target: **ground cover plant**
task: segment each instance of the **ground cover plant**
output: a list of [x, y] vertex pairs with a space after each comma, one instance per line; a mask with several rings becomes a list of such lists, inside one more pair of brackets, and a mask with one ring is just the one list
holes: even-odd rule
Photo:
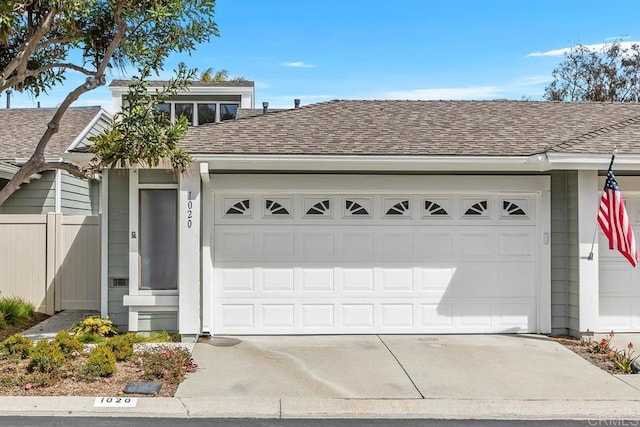
[[598, 341], [588, 337], [581, 339], [570, 336], [556, 336], [554, 339], [596, 366], [612, 374], [637, 374], [640, 368], [639, 359], [640, 355], [635, 354], [633, 343], [629, 342], [624, 350], [611, 348], [611, 340], [615, 336], [615, 332], [611, 331], [608, 336]]
[[49, 316], [36, 312], [33, 304], [16, 297], [0, 297], [0, 342], [15, 333], [28, 328], [44, 320]]
[[[0, 342], [0, 395], [29, 395], [122, 396], [124, 388], [130, 381], [155, 381], [163, 384], [158, 396], [172, 396], [187, 373], [195, 371], [196, 367], [188, 350], [166, 342], [175, 340], [176, 334], [161, 333], [144, 336], [131, 333], [119, 334], [108, 319], [88, 318], [68, 331], [61, 331], [51, 340], [40, 340], [35, 345], [27, 338], [18, 333], [14, 334]], [[84, 345], [88, 335], [100, 343]], [[147, 343], [153, 339], [163, 342]], [[137, 343], [145, 343], [135, 349]]]

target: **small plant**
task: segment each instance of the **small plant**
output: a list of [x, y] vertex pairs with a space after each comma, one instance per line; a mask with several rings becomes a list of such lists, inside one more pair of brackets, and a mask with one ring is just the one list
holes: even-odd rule
[[158, 343], [169, 342], [180, 342], [180, 335], [176, 333], [173, 333], [165, 331], [152, 331], [149, 335], [145, 340], [147, 342], [154, 342]]
[[113, 375], [116, 371], [116, 359], [112, 351], [104, 345], [99, 345], [91, 351], [87, 359], [83, 372], [87, 377], [107, 377]]
[[629, 374], [635, 370], [634, 366], [636, 362], [640, 356], [634, 356], [633, 343], [630, 342], [627, 346], [627, 350], [619, 351], [615, 352], [611, 357], [615, 367], [623, 373]]
[[606, 338], [604, 338], [599, 342], [593, 342], [590, 340], [585, 343], [589, 347], [588, 350], [590, 353], [603, 354], [610, 356], [614, 353], [610, 346], [610, 342], [615, 335], [614, 331], [611, 331]]
[[85, 344], [99, 344], [105, 341], [105, 337], [102, 336], [98, 334], [89, 333], [87, 334], [74, 335], [79, 342]]
[[7, 323], [5, 320], [4, 313], [0, 312], [0, 331], [7, 328]]
[[55, 335], [54, 341], [57, 342], [60, 349], [64, 355], [68, 358], [76, 354], [76, 355], [82, 352], [84, 348], [83, 344], [78, 340], [76, 336], [72, 336], [66, 331], [60, 331]]
[[30, 356], [30, 360], [26, 369], [30, 372], [53, 373], [57, 373], [58, 371], [65, 361], [65, 356], [59, 345], [56, 341], [49, 341], [45, 339], [38, 341], [31, 351]]
[[33, 345], [32, 341], [29, 338], [25, 337], [21, 334], [18, 333], [11, 336], [0, 343], [0, 356], [7, 357], [17, 357], [21, 359], [26, 359], [29, 355], [32, 349]]
[[0, 313], [2, 313], [4, 320], [8, 325], [15, 326], [23, 326], [33, 319], [35, 312], [34, 305], [17, 297], [4, 297], [0, 299]]
[[197, 366], [191, 357], [190, 353], [187, 349], [180, 347], [176, 348], [166, 347], [157, 347], [141, 353], [140, 354], [140, 359], [138, 366], [142, 369], [144, 378], [148, 380], [157, 380], [159, 379], [169, 381], [173, 383], [179, 383], [183, 380], [186, 373], [195, 371]]
[[117, 361], [124, 361], [130, 359], [133, 354], [133, 345], [137, 340], [136, 334], [132, 333], [128, 333], [123, 335], [118, 335], [109, 339], [104, 345], [111, 350], [115, 357]]
[[82, 321], [73, 326], [72, 329], [77, 335], [85, 335], [90, 334], [99, 335], [103, 337], [109, 337], [117, 334], [117, 330], [116, 328], [108, 317], [105, 318], [89, 316]]

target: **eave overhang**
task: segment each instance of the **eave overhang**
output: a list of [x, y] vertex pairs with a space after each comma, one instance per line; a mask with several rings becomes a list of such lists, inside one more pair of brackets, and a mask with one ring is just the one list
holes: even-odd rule
[[325, 172], [440, 172], [444, 171], [461, 172], [465, 171], [476, 172], [542, 172], [549, 169], [547, 160], [545, 155], [495, 157], [497, 156], [377, 156], [355, 155], [253, 155], [231, 154], [191, 154], [195, 162], [207, 162], [210, 171], [302, 171]]

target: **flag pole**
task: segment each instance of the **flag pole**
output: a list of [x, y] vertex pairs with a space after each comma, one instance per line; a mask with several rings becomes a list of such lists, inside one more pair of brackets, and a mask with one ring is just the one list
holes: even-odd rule
[[[592, 260], [594, 259], [594, 255], [593, 251], [594, 249], [598, 226], [596, 222], [593, 236], [591, 249], [588, 255], [587, 260]], [[617, 153], [617, 149], [614, 149], [608, 170], [611, 170], [614, 162], [615, 156]], [[598, 216], [600, 207], [598, 205], [598, 211], [596, 217], [597, 218]]]

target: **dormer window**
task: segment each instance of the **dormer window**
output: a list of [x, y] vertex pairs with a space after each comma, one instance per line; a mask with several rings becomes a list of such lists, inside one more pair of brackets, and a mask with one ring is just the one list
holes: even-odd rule
[[224, 104], [220, 104], [220, 121], [231, 120], [235, 119], [237, 114], [238, 106], [238, 104], [222, 103]]
[[215, 103], [197, 103], [198, 115], [198, 124], [214, 123], [216, 120], [216, 112], [217, 108]]
[[170, 101], [166, 103], [155, 105], [159, 110], [167, 112], [170, 116], [172, 121], [181, 115], [187, 118], [189, 125], [197, 126], [209, 123], [213, 123], [228, 120], [236, 119], [239, 103], [212, 102], [183, 102], [185, 101], [175, 102]]
[[174, 117], [186, 116], [189, 125], [194, 125], [193, 108], [193, 103], [175, 103], [174, 105], [175, 113]]

